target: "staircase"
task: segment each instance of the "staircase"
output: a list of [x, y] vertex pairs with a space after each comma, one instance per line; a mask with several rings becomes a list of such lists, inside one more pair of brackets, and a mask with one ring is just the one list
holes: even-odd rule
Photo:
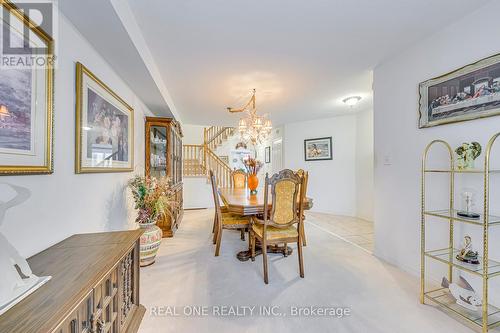
[[183, 177], [208, 177], [209, 170], [213, 170], [217, 180], [219, 187], [229, 187], [231, 184], [231, 169], [226, 161], [225, 161], [215, 153], [215, 150], [233, 134], [235, 128], [229, 127], [213, 126], [204, 129], [204, 133], [203, 144], [199, 145], [183, 145]]

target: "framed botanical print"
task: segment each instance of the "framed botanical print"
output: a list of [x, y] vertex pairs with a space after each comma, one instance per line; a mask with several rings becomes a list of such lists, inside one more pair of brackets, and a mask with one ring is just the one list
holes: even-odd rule
[[330, 160], [332, 159], [332, 137], [325, 137], [321, 138], [309, 139], [304, 140], [304, 151], [305, 161]]
[[81, 63], [77, 63], [76, 68], [76, 146], [75, 173], [123, 172], [133, 171], [134, 165], [134, 110], [122, 99], [100, 80]]
[[[53, 93], [54, 89], [53, 72], [53, 41], [51, 36], [34, 24], [14, 5], [7, 1], [2, 1], [1, 5], [3, 17], [0, 24], [3, 33], [0, 36], [0, 45], [2, 45], [2, 63], [0, 70], [0, 175], [33, 174], [48, 174], [53, 172]], [[22, 61], [29, 58], [33, 63]], [[21, 45], [16, 48], [11, 45]]]
[[265, 148], [265, 163], [270, 163], [271, 161], [271, 148], [272, 147], [268, 146], [266, 147]]
[[441, 76], [420, 83], [419, 88], [420, 93], [419, 106], [419, 127], [422, 128], [492, 116], [500, 115], [500, 54], [498, 54], [481, 60]]

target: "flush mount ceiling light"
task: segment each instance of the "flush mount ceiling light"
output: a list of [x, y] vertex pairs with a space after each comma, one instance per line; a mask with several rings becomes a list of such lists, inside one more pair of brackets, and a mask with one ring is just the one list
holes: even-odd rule
[[361, 97], [359, 96], [350, 96], [352, 97], [348, 97], [344, 99], [343, 98], [343, 103], [351, 107], [355, 106], [361, 99]]

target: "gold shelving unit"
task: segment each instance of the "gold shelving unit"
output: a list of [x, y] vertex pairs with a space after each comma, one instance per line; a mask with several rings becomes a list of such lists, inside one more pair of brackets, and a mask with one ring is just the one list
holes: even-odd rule
[[[423, 305], [427, 299], [446, 311], [463, 319], [485, 333], [489, 330], [500, 325], [500, 309], [488, 304], [488, 280], [493, 277], [500, 276], [500, 261], [489, 260], [488, 245], [488, 234], [490, 227], [500, 226], [500, 217], [490, 215], [489, 196], [490, 174], [500, 173], [500, 170], [490, 170], [490, 156], [492, 147], [500, 133], [496, 133], [489, 141], [484, 152], [484, 169], [461, 170], [455, 169], [453, 148], [444, 140], [435, 140], [429, 143], [425, 149], [422, 160], [421, 191], [421, 281], [420, 300]], [[452, 282], [454, 269], [472, 274], [482, 278], [482, 311], [472, 311], [457, 305], [456, 301], [446, 288], [442, 288], [426, 291], [426, 258], [448, 265], [448, 281]], [[479, 219], [468, 219], [457, 215], [457, 211], [454, 206], [455, 184], [455, 177], [459, 174], [477, 174], [483, 176], [484, 186], [484, 192], [483, 196], [484, 204], [483, 212]], [[469, 264], [459, 261], [455, 257], [459, 250], [454, 247], [454, 223], [464, 223], [481, 227], [483, 231], [483, 255], [480, 259], [480, 265]], [[426, 211], [426, 175], [433, 173], [446, 174], [450, 181], [450, 192], [449, 207], [442, 210]], [[446, 221], [449, 225], [449, 240], [447, 248], [426, 250], [425, 230], [427, 217], [432, 217]], [[431, 148], [438, 145], [443, 145], [449, 153], [449, 169], [427, 169], [427, 162], [428, 154]]]

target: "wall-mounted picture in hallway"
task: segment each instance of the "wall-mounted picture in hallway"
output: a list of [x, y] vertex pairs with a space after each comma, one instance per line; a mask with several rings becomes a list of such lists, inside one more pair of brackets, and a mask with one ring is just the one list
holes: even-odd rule
[[323, 138], [308, 139], [304, 140], [304, 149], [305, 161], [326, 160], [332, 160], [332, 137], [325, 137]]
[[420, 83], [419, 127], [423, 128], [455, 122], [470, 120], [485, 117], [500, 115], [500, 54], [479, 61], [456, 70], [452, 72], [430, 80]]
[[272, 147], [268, 146], [266, 147], [265, 148], [265, 163], [270, 163], [271, 161], [271, 148]]
[[125, 172], [133, 170], [133, 109], [85, 67], [78, 62], [77, 67], [77, 99], [76, 122], [76, 173], [97, 172]]
[[[9, 2], [3, 2], [1, 6], [4, 15], [10, 19], [0, 21], [0, 28], [3, 32], [0, 36], [0, 45], [24, 45], [19, 49], [23, 51], [2, 50], [3, 62], [0, 71], [0, 175], [52, 173], [53, 168], [52, 147], [53, 107], [53, 69], [49, 62], [52, 58], [53, 46], [53, 40], [40, 29], [35, 29], [15, 6]], [[28, 42], [35, 40], [44, 51], [39, 50], [35, 53]], [[37, 66], [22, 61], [26, 56], [35, 59]], [[23, 27], [30, 32], [29, 38], [24, 37], [21, 32]]]

